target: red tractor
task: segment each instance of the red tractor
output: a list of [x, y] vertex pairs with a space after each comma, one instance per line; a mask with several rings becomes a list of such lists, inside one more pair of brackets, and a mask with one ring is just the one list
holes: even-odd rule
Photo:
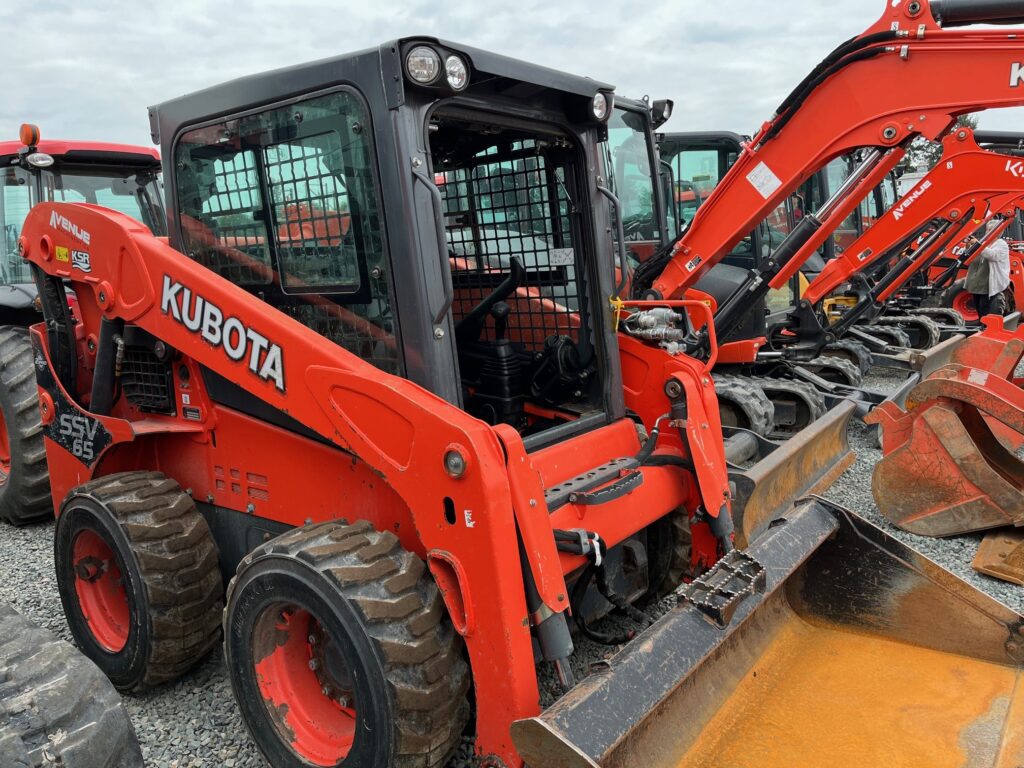
[[[3, 234], [3, 251], [0, 255], [0, 448], [0, 520], [19, 525], [50, 517], [53, 512], [32, 367], [32, 354], [26, 329], [41, 318], [36, 288], [29, 269], [18, 255], [18, 243], [23, 223], [32, 206], [45, 201], [80, 202], [101, 205], [125, 213], [145, 224], [157, 236], [166, 232], [159, 176], [161, 169], [158, 151], [152, 148], [94, 142], [41, 140], [38, 128], [24, 124], [19, 141], [0, 142], [0, 173], [3, 179], [3, 194], [0, 200], [0, 224]], [[74, 252], [62, 253], [65, 260], [73, 258]]]

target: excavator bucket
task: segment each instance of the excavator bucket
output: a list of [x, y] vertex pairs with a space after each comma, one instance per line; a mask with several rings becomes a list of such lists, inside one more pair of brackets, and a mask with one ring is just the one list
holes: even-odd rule
[[742, 551], [738, 550], [705, 576], [680, 590], [677, 606], [538, 717], [516, 722], [511, 735], [526, 763], [537, 768], [616, 768], [623, 766], [666, 768], [856, 765], [1015, 768], [1024, 762], [1024, 617], [993, 600], [855, 514], [819, 499], [803, 500]]
[[882, 514], [897, 526], [914, 533], [931, 536], [945, 536], [1011, 525], [1024, 525], [1024, 463], [1016, 456], [1024, 435], [1024, 392], [1012, 377], [1024, 354], [1024, 341], [1014, 335], [1006, 341], [987, 334], [988, 330], [965, 341], [951, 358], [957, 361], [931, 374], [908, 393], [904, 410], [894, 403], [884, 403], [867, 416], [866, 422], [880, 424], [884, 457], [876, 466], [871, 489]]
[[1005, 530], [992, 532], [985, 536], [972, 563], [974, 570], [999, 579], [1024, 586], [1024, 530]]

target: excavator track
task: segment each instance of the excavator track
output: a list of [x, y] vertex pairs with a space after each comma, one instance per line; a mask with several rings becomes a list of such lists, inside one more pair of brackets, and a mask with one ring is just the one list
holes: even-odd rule
[[937, 322], [951, 326], [958, 327], [964, 327], [966, 323], [962, 315], [956, 309], [944, 307], [919, 307], [914, 310], [914, 314], [925, 316], [932, 318]]
[[885, 341], [892, 346], [908, 349], [911, 348], [911, 340], [908, 334], [896, 325], [880, 324], [872, 323], [859, 326], [864, 330], [872, 335]]
[[768, 437], [785, 439], [791, 437], [824, 415], [827, 410], [827, 405], [823, 394], [812, 385], [808, 383], [788, 379], [765, 377], [758, 377], [750, 379], [761, 387], [773, 405], [775, 414], [774, 425]]
[[829, 381], [859, 388], [863, 381], [863, 376], [859, 368], [854, 364], [840, 357], [820, 356], [809, 361], [798, 364]]
[[773, 431], [775, 420], [774, 406], [764, 390], [756, 380], [749, 377], [715, 374], [713, 378], [721, 412], [723, 425], [748, 429], [762, 436], [767, 436]]
[[932, 318], [916, 313], [903, 315], [878, 317], [874, 322], [875, 325], [890, 326], [898, 327], [907, 334], [913, 348], [918, 349], [927, 349], [938, 343], [941, 338], [941, 331], [938, 324]]
[[826, 346], [822, 353], [825, 356], [845, 359], [857, 365], [862, 374], [866, 374], [873, 364], [873, 359], [870, 351], [867, 346], [858, 341], [850, 339], [841, 339]]

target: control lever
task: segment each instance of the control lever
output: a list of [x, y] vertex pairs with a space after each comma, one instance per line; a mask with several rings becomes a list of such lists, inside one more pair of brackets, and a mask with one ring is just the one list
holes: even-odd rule
[[491, 308], [490, 313], [494, 323], [494, 333], [495, 341], [503, 341], [506, 336], [509, 316], [511, 311], [510, 307], [505, 301], [500, 301]]

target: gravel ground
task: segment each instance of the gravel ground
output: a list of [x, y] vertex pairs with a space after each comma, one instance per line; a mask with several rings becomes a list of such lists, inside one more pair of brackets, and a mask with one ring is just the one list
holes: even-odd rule
[[[197, 768], [201, 766], [226, 766], [230, 768], [254, 768], [265, 765], [249, 738], [235, 706], [220, 650], [177, 683], [150, 693], [125, 697], [127, 707], [141, 742], [147, 766], [154, 768]], [[826, 496], [862, 515], [1013, 609], [1024, 612], [1024, 588], [974, 573], [970, 566], [981, 536], [966, 536], [937, 540], [907, 534], [889, 525], [879, 514], [870, 493], [871, 468], [880, 456], [863, 424], [854, 421], [850, 428], [849, 439], [858, 457], [855, 465], [839, 479]], [[52, 563], [52, 523], [19, 529], [0, 525], [0, 596], [32, 620], [70, 641], [54, 579]], [[575, 674], [582, 678], [594, 662], [610, 655], [615, 650], [580, 639], [572, 661]], [[543, 704], [549, 704], [558, 694], [558, 686], [548, 664], [539, 670]], [[881, 391], [892, 391], [901, 379], [875, 369], [866, 384]], [[450, 764], [450, 768], [473, 765], [471, 743], [466, 740]], [[611, 619], [616, 626], [632, 626], [626, 619]]]

